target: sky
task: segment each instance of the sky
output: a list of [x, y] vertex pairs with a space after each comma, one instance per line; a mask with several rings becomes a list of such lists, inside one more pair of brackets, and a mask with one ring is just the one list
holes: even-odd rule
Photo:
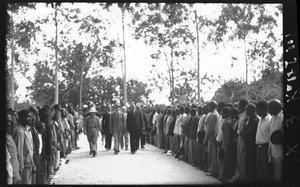
[[[224, 81], [229, 80], [234, 78], [243, 79], [245, 78], [245, 64], [242, 60], [245, 58], [243, 49], [240, 43], [234, 42], [236, 43], [227, 43], [224, 48], [220, 48], [217, 54], [212, 54], [213, 49], [208, 48], [201, 52], [200, 57], [201, 64], [200, 65], [200, 74], [203, 75], [207, 72], [215, 77], [220, 76]], [[148, 78], [154, 75], [150, 73], [150, 72], [153, 61], [150, 56], [155, 50], [155, 49], [145, 45], [142, 41], [135, 40], [130, 34], [134, 31], [128, 27], [125, 29], [127, 69], [127, 79], [133, 78], [143, 82], [148, 83]], [[16, 77], [19, 87], [15, 94], [19, 97], [19, 101], [23, 101], [27, 99], [26, 96], [30, 93], [26, 90], [26, 86], [30, 86], [30, 82], [24, 77], [18, 73], [16, 73]], [[36, 19], [36, 17], [44, 17], [53, 11], [53, 9], [45, 7], [44, 3], [39, 3], [36, 10], [25, 15], [17, 15], [26, 17], [26, 19]], [[154, 89], [149, 98], [155, 100], [155, 103], [163, 103], [168, 104], [169, 87], [165, 87], [161, 93], [158, 89]], [[27, 73], [27, 76], [33, 77], [35, 71], [33, 64], [36, 60], [47, 59], [49, 54], [54, 54], [54, 51], [47, 49], [43, 49], [39, 57], [29, 57], [31, 60], [30, 69]], [[220, 4], [206, 4], [205, 7], [202, 3], [199, 8], [199, 11], [207, 16], [215, 17]], [[209, 86], [211, 87], [202, 86], [203, 91], [200, 95], [206, 100], [210, 100], [213, 96], [216, 90], [220, 87], [220, 83], [216, 83]], [[110, 33], [114, 38], [118, 33], [121, 38], [121, 28], [117, 26], [120, 25], [120, 20], [116, 20], [116, 22], [111, 24], [111, 31]], [[85, 3], [79, 3], [81, 4], [74, 3], [66, 6], [80, 7], [83, 12], [90, 13], [92, 5]], [[50, 36], [53, 36], [55, 32], [54, 27], [50, 25], [44, 25], [44, 33]], [[167, 66], [165, 61], [161, 61], [156, 71], [167, 73]], [[186, 63], [180, 63], [181, 68], [197, 68], [195, 62], [188, 62]], [[113, 74], [121, 76], [122, 74], [121, 64], [113, 70]], [[282, 22], [279, 22], [278, 27], [275, 32], [282, 33]], [[239, 61], [235, 62], [233, 66], [231, 66], [232, 62], [231, 57], [233, 56], [238, 57]], [[35, 45], [41, 45], [41, 39], [38, 38]], [[249, 82], [253, 81], [250, 71]], [[77, 39], [76, 32], [73, 37]], [[278, 52], [279, 54], [281, 52], [279, 47]], [[104, 18], [109, 15], [103, 15]], [[273, 7], [277, 5], [269, 5]], [[255, 68], [255, 62], [253, 68]]]

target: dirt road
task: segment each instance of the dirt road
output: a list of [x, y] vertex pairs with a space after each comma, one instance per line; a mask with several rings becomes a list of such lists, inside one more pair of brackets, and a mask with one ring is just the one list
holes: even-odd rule
[[221, 184], [220, 180], [205, 175], [205, 173], [198, 169], [184, 162], [162, 153], [162, 151], [154, 146], [147, 144], [146, 145], [144, 150], [138, 150], [135, 154], [131, 154], [129, 150], [121, 150], [118, 155], [114, 155], [112, 150], [108, 151], [105, 150], [100, 137], [98, 140], [98, 153], [95, 158], [89, 155], [88, 143], [85, 135], [81, 134], [78, 141], [78, 145], [80, 149], [72, 151], [73, 152], [67, 156], [70, 160], [68, 164], [63, 164], [54, 177], [51, 182], [55, 184]]

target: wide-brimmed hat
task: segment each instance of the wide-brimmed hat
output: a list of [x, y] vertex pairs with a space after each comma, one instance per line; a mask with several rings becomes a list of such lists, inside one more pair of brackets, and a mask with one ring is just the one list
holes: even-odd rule
[[98, 111], [97, 112], [96, 108], [92, 107], [89, 112], [90, 113], [97, 113]]

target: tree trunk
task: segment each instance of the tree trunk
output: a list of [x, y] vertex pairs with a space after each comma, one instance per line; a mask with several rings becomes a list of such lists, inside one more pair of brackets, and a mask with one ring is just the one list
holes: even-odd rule
[[58, 37], [57, 30], [57, 5], [55, 8], [55, 30], [56, 28], [55, 35], [55, 58], [56, 62], [55, 73], [55, 104], [58, 104], [58, 98], [59, 100], [58, 95], [58, 53], [57, 38]]
[[82, 111], [82, 92], [83, 82], [83, 78], [84, 64], [82, 67], [80, 79], [80, 88], [79, 92], [80, 90], [79, 97], [79, 111]]
[[122, 25], [123, 41], [123, 53], [124, 57], [123, 64], [124, 62], [123, 68], [124, 66], [123, 82], [124, 98], [124, 106], [126, 106], [127, 102], [127, 88], [126, 73], [126, 53], [125, 48], [126, 50], [125, 45], [125, 31], [124, 26], [125, 28], [124, 21], [125, 11], [125, 7], [123, 7], [122, 10]]
[[174, 71], [173, 65], [174, 61], [174, 54], [173, 47], [171, 47], [171, 63], [170, 67], [171, 73], [171, 78], [170, 82], [171, 88], [171, 104], [174, 105], [174, 73], [173, 75]]
[[11, 12], [11, 32], [12, 36], [11, 41], [11, 92], [10, 99], [9, 108], [12, 108], [14, 111], [14, 27], [13, 12]]
[[244, 37], [244, 42], [245, 56], [246, 70], [245, 87], [246, 85], [246, 98], [244, 99], [248, 100], [248, 93], [249, 95], [248, 91], [249, 93], [248, 82], [248, 61], [247, 56], [246, 41]]
[[201, 79], [200, 76], [200, 52], [199, 37], [199, 32], [198, 27], [199, 23], [197, 21], [197, 12], [195, 9], [195, 16], [196, 28], [196, 32], [197, 48], [197, 57], [198, 73], [198, 104], [202, 103], [201, 102], [201, 100], [200, 95], [201, 97], [200, 91], [201, 93], [200, 86]]

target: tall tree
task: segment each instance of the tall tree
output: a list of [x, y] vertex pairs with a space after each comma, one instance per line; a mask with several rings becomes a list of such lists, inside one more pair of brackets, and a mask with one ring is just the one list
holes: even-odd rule
[[245, 73], [246, 98], [249, 98], [248, 80], [249, 68], [250, 65], [255, 62], [266, 63], [270, 63], [275, 56], [275, 51], [273, 46], [276, 46], [277, 39], [281, 36], [276, 36], [271, 29], [277, 26], [277, 22], [276, 18], [280, 15], [278, 10], [273, 13], [274, 15], [270, 14], [266, 9], [266, 5], [262, 4], [224, 4], [220, 15], [218, 19], [214, 24], [215, 27], [214, 32], [212, 32], [208, 39], [216, 44], [226, 41], [238, 41], [244, 49], [245, 57], [244, 61], [246, 66]]
[[169, 82], [170, 90], [170, 99], [173, 105], [174, 104], [175, 98], [175, 83], [174, 79], [175, 63], [178, 63], [178, 59], [186, 55], [186, 49], [184, 44], [189, 44], [191, 36], [189, 34], [187, 25], [182, 23], [188, 19], [187, 13], [187, 7], [182, 4], [174, 3], [170, 3], [162, 4], [155, 3], [157, 4], [148, 4], [140, 7], [134, 14], [133, 24], [137, 25], [135, 32], [135, 38], [138, 39], [143, 38], [145, 43], [150, 46], [154, 46], [159, 48], [156, 54], [153, 54], [152, 57], [157, 59], [161, 58], [165, 59], [168, 67]]
[[[23, 18], [23, 19], [17, 14], [21, 14], [25, 12], [29, 9], [35, 9], [35, 3], [9, 3], [8, 6], [9, 21], [7, 26], [9, 31], [7, 34], [7, 44], [10, 45], [10, 58], [11, 62], [10, 69], [10, 75], [11, 77], [9, 83], [12, 84], [8, 87], [10, 88], [9, 95], [9, 106], [7, 107], [14, 109], [15, 95], [15, 67], [19, 68], [19, 73], [25, 74], [28, 70], [28, 62], [22, 58], [22, 62], [20, 62], [20, 53], [24, 56], [31, 51], [30, 46], [30, 42], [33, 37], [35, 40], [35, 31], [40, 28], [34, 26], [32, 22]], [[15, 66], [15, 62], [16, 64], [18, 66]]]

